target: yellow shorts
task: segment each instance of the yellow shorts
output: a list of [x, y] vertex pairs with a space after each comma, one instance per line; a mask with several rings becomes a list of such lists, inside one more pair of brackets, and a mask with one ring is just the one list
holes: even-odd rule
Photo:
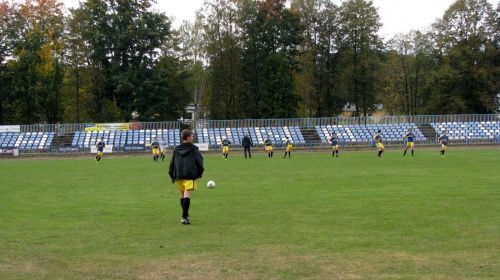
[[286, 151], [291, 151], [293, 147], [293, 145], [287, 145], [287, 147]]
[[223, 153], [226, 153], [228, 151], [229, 147], [227, 146], [223, 146]]
[[267, 146], [266, 145], [265, 150], [270, 151], [274, 150], [273, 149], [273, 147], [271, 146]]
[[104, 155], [103, 154], [103, 152], [99, 151], [97, 151], [97, 155], [100, 156]]
[[338, 145], [334, 145], [336, 146], [332, 146], [332, 149], [338, 149]]
[[414, 146], [414, 142], [407, 142], [406, 146], [409, 147], [413, 147]]
[[163, 153], [166, 153], [166, 149], [161, 149], [162, 154]]
[[383, 144], [379, 142], [378, 141], [377, 146], [379, 149], [384, 149], [385, 148]]
[[446, 150], [447, 149], [447, 145], [442, 144], [441, 146], [443, 150]]
[[153, 148], [152, 150], [153, 154], [159, 154], [159, 149], [157, 149]]
[[197, 190], [197, 184], [196, 180], [178, 180], [177, 183], [178, 188], [180, 192], [183, 192], [187, 190]]

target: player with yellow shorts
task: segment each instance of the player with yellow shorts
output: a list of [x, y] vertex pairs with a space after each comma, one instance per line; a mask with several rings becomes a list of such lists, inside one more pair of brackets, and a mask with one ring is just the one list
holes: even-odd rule
[[197, 190], [197, 184], [196, 180], [178, 180], [177, 183], [178, 188], [180, 192], [183, 192], [187, 190]]
[[229, 146], [231, 143], [228, 139], [228, 135], [225, 135], [225, 139], [223, 140], [222, 140], [221, 144], [223, 153], [223, 157], [226, 161], [227, 160], [228, 154]]
[[103, 150], [105, 146], [104, 137], [101, 137], [101, 141], [100, 142], [96, 144], [97, 150], [97, 154], [94, 160], [94, 162], [98, 163], [102, 157], [103, 153]]
[[289, 138], [290, 137], [286, 137], [286, 141], [285, 144], [287, 148], [286, 149], [286, 150], [285, 154], [283, 158], [287, 158], [286, 157], [288, 153], [289, 158], [291, 158], [291, 151], [293, 147], [292, 142]]
[[438, 143], [441, 143], [441, 149], [440, 154], [444, 157], [445, 152], [447, 148], [449, 139], [447, 135], [447, 130], [443, 131], [443, 135], [438, 138]]
[[404, 139], [405, 137], [407, 141], [406, 148], [405, 148], [403, 156], [405, 156], [407, 151], [408, 147], [411, 147], [411, 152], [413, 157], [414, 155], [414, 140], [415, 134], [412, 132], [412, 128], [409, 128], [409, 131], [404, 135]]
[[381, 158], [381, 155], [385, 149], [384, 145], [382, 143], [383, 137], [380, 135], [382, 134], [381, 130], [378, 130], [376, 135], [373, 136], [373, 140], [376, 141], [376, 144], [378, 148], [378, 157]]
[[265, 148], [268, 153], [268, 157], [271, 158], [273, 157], [273, 144], [271, 138], [270, 140], [270, 135], [267, 135], [267, 139], [264, 142]]
[[148, 145], [152, 147], [152, 151], [153, 155], [154, 163], [158, 162], [158, 160], [160, 152], [159, 150], [160, 144], [158, 141], [157, 137], [155, 137], [154, 140]]
[[338, 135], [337, 137], [336, 133], [332, 133], [332, 135], [329, 140], [329, 141], [331, 144], [333, 150], [332, 155], [332, 157], [335, 157], [335, 153], [337, 158], [338, 156], [339, 158], [338, 153]]

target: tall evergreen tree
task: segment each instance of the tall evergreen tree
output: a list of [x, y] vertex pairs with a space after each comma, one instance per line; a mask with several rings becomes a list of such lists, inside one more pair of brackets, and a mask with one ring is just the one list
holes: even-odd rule
[[299, 46], [303, 39], [303, 31], [304, 27], [300, 20], [301, 16], [300, 12], [285, 7], [285, 0], [268, 0], [259, 2], [245, 1], [242, 23], [243, 27], [243, 40], [244, 48], [243, 59], [245, 67], [245, 80], [248, 85], [246, 89], [246, 103], [247, 115], [252, 118], [275, 117], [295, 117], [298, 113], [297, 109], [300, 98], [295, 92], [293, 74], [297, 70], [298, 62]]
[[378, 35], [378, 32], [381, 26], [380, 19], [377, 9], [373, 5], [373, 1], [359, 0], [348, 0], [342, 4], [340, 14], [341, 34], [339, 51], [340, 59], [340, 79], [341, 87], [345, 93], [346, 99], [356, 106], [355, 116], [367, 116], [373, 112], [378, 101], [377, 96], [379, 89], [381, 78], [378, 71], [380, 70], [380, 52], [382, 47], [382, 43]]
[[301, 53], [298, 59], [299, 64], [299, 68], [294, 77], [295, 87], [296, 93], [302, 97], [303, 103], [301, 102], [300, 107], [301, 115], [305, 117], [313, 117], [336, 116], [341, 113], [344, 102], [339, 94], [339, 88], [335, 82], [338, 73], [337, 69], [338, 57], [339, 19], [339, 7], [327, 0], [294, 0], [291, 5], [302, 13], [302, 21], [305, 27], [304, 32], [305, 40], [301, 47]]

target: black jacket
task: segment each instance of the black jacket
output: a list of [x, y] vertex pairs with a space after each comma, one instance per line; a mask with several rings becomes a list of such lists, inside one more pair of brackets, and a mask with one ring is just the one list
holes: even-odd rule
[[244, 136], [242, 140], [242, 146], [244, 147], [248, 147], [253, 146], [253, 144], [251, 138], [247, 136]]
[[197, 146], [192, 143], [182, 143], [174, 149], [171, 160], [169, 168], [169, 172], [170, 178], [176, 181], [179, 180], [194, 180], [201, 177], [203, 173], [204, 169], [203, 164], [203, 158]]

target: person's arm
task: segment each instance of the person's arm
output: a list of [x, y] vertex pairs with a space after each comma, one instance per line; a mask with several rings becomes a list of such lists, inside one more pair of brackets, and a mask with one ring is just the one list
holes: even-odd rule
[[200, 178], [202, 177], [204, 171], [203, 162], [203, 158], [199, 150], [200, 149], [195, 149], [194, 151], [193, 149], [193, 154], [197, 171], [198, 172], [197, 177]]
[[169, 174], [171, 183], [173, 183], [175, 182], [174, 178], [175, 166], [175, 151], [174, 153], [173, 151], [171, 160], [170, 162], [168, 174]]

